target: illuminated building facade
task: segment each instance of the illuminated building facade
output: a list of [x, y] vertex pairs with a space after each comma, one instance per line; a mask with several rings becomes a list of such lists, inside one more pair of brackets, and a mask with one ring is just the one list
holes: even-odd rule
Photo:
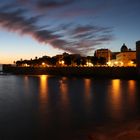
[[120, 65], [121, 66], [136, 66], [136, 62], [135, 64], [136, 58], [136, 51], [132, 51], [131, 49], [127, 49], [129, 48], [124, 44], [123, 44], [120, 50], [122, 51], [116, 55], [116, 59], [117, 61]]
[[118, 63], [119, 63], [123, 66], [136, 66], [135, 62], [136, 58], [136, 51], [129, 51], [125, 52], [120, 52], [120, 53], [116, 55], [116, 59]]
[[132, 66], [136, 66], [136, 51], [132, 51], [131, 49], [127, 49], [129, 48], [124, 44], [123, 44], [120, 50], [120, 52], [115, 52], [117, 53], [113, 52], [112, 55], [113, 56], [115, 57], [111, 57], [113, 58], [107, 63], [109, 66], [126, 66], [124, 67]]

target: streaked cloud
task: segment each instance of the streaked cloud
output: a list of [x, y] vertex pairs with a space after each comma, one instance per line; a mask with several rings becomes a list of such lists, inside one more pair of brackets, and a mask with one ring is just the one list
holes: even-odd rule
[[[107, 43], [113, 40], [112, 29], [113, 31], [112, 27], [104, 27], [91, 24], [83, 24], [85, 25], [69, 22], [65, 22], [62, 24], [57, 24], [53, 27], [50, 28], [51, 25], [45, 24], [47, 25], [41, 24], [44, 17], [44, 14], [42, 17], [43, 11], [40, 15], [40, 13], [34, 13], [33, 9], [22, 5], [21, 3], [23, 3], [27, 4], [28, 2], [26, 1], [18, 0], [19, 3], [12, 3], [13, 6], [11, 7], [7, 4], [3, 6], [0, 7], [0, 27], [5, 29], [8, 31], [15, 32], [22, 35], [26, 35], [30, 36], [37, 41], [41, 43], [47, 44], [49, 43], [52, 47], [66, 51], [74, 53], [86, 54], [90, 53], [96, 48], [101, 45], [105, 43]], [[37, 0], [32, 6], [44, 6], [44, 8], [50, 8], [48, 7], [54, 8], [69, 5], [76, 1], [74, 0], [63, 0], [59, 1], [57, 0], [53, 1], [49, 1]], [[46, 21], [48, 20], [49, 22], [49, 17], [45, 15]], [[29, 0], [32, 1], [34, 0]]]
[[46, 9], [51, 8], [57, 8], [68, 5], [74, 2], [76, 0], [46, 0], [48, 1], [44, 0], [38, 0], [37, 2], [37, 6], [39, 9], [43, 9], [41, 8], [45, 9], [48, 8]]

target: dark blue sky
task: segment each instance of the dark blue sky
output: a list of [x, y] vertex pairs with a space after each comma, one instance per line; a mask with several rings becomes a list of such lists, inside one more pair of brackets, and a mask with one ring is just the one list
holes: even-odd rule
[[4, 0], [0, 0], [0, 39], [1, 43], [0, 56], [0, 63], [11, 63], [15, 60], [22, 58], [25, 59], [34, 58], [35, 56], [50, 55], [54, 55], [65, 51], [73, 53], [78, 53], [86, 55], [93, 55], [95, 50], [99, 48], [108, 48], [114, 51], [119, 51], [120, 47], [124, 42], [129, 48], [135, 49], [135, 42], [140, 39], [140, 30], [139, 32], [140, 24], [140, 0]]

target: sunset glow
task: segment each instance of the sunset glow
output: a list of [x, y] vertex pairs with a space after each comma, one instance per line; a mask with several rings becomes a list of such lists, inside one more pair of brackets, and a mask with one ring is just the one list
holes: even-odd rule
[[19, 0], [5, 0], [0, 3], [0, 40], [1, 44], [0, 55], [0, 64], [8, 63], [12, 64], [14, 60], [15, 61], [21, 59], [34, 59], [36, 56], [39, 57], [46, 55], [49, 56], [53, 56], [64, 52], [81, 54], [86, 55], [93, 55], [95, 50], [99, 48], [108, 48], [114, 51], [119, 51], [121, 45], [125, 42], [130, 48], [135, 49], [135, 43], [139, 38], [140, 34], [139, 29], [140, 20], [139, 16], [140, 2], [137, 0], [134, 2], [130, 0], [118, 1], [105, 2], [100, 0], [96, 1], [89, 0], [85, 1], [81, 0], [54, 0], [50, 1], [34, 0], [25, 1]]

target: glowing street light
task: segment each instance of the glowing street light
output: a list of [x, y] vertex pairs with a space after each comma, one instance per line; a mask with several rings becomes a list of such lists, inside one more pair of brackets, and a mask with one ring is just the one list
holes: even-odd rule
[[118, 63], [118, 61], [113, 62], [117, 65]]
[[86, 62], [86, 65], [90, 67], [94, 65], [90, 62]]
[[123, 62], [120, 62], [120, 65], [123, 66]]
[[64, 61], [63, 59], [61, 62], [61, 63], [63, 66], [65, 62]]
[[107, 63], [108, 66], [111, 66], [111, 62], [109, 60]]
[[45, 65], [45, 63], [43, 61], [42, 64], [43, 68]]
[[26, 63], [22, 65], [25, 67], [29, 67], [30, 66]]
[[61, 65], [64, 65], [66, 63], [64, 62], [66, 61], [63, 60], [59, 61], [60, 66]]
[[129, 62], [132, 64], [134, 64], [134, 62], [132, 61]]

